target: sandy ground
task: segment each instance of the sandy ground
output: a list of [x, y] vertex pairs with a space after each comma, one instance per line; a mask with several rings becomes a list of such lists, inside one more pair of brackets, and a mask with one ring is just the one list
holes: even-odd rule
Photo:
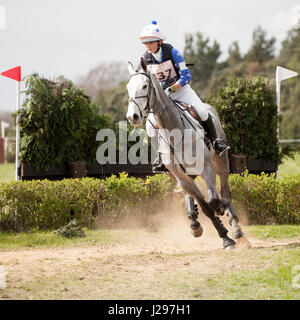
[[[51, 274], [51, 269], [55, 269], [72, 265], [73, 267], [83, 261], [90, 261], [107, 257], [115, 257], [145, 255], [154, 253], [165, 254], [178, 254], [223, 252], [222, 241], [208, 220], [204, 219], [200, 219], [204, 232], [200, 238], [194, 238], [191, 234], [189, 227], [189, 221], [183, 216], [178, 216], [170, 222], [164, 215], [161, 220], [158, 232], [146, 232], [135, 239], [124, 243], [101, 245], [85, 246], [62, 248], [41, 248], [11, 250], [0, 251], [0, 258], [1, 264], [5, 266], [10, 273], [26, 276], [32, 268], [39, 269], [39, 266]], [[251, 249], [288, 246], [292, 244], [300, 244], [300, 238], [273, 240], [261, 240], [245, 237], [242, 241], [238, 242], [235, 251], [248, 250], [251, 242]], [[226, 225], [229, 230], [231, 229]]]
[[[222, 241], [208, 219], [200, 215], [200, 221], [204, 231], [202, 237], [194, 238], [191, 234], [187, 217], [173, 209], [172, 212], [165, 212], [155, 217], [158, 228], [157, 232], [140, 232], [135, 239], [130, 239], [125, 242], [103, 245], [99, 244], [64, 248], [30, 248], [14, 250], [0, 250], [0, 264], [5, 267], [7, 274], [7, 285], [10, 289], [9, 295], [0, 290], [0, 298], [27, 299], [43, 298], [40, 292], [28, 295], [24, 288], [26, 283], [31, 285], [37, 282], [37, 279], [47, 279], [47, 286], [53, 284], [54, 278], [74, 279], [78, 287], [81, 280], [89, 280], [91, 285], [95, 279], [109, 277], [123, 277], [123, 280], [130, 279], [131, 284], [136, 278], [143, 282], [146, 276], [157, 277], [158, 274], [182, 272], [187, 267], [191, 270], [202, 270], [203, 274], [214, 274], [225, 271], [229, 268], [241, 269], [262, 268], [255, 261], [255, 249], [274, 248], [296, 245], [300, 245], [300, 238], [277, 240], [260, 240], [252, 238], [237, 244], [236, 250], [226, 252], [222, 247]], [[72, 292], [72, 289], [66, 289], [64, 284], [59, 283], [62, 287], [61, 291], [66, 290], [66, 292], [58, 293], [59, 298], [89, 299], [90, 296]], [[237, 255], [236, 252], [249, 252], [247, 258]], [[230, 232], [230, 228], [226, 223], [227, 218], [223, 217], [223, 222]], [[105, 292], [99, 290], [98, 294], [102, 296]], [[232, 251], [236, 258], [230, 257]], [[172, 258], [163, 258], [164, 254]], [[122, 290], [126, 293], [126, 287]], [[248, 248], [251, 242], [251, 249]], [[110, 297], [109, 292], [106, 297]]]

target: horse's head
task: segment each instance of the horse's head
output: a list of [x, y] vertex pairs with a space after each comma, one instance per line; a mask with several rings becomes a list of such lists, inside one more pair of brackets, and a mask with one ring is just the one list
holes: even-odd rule
[[141, 58], [141, 67], [139, 71], [135, 71], [131, 63], [128, 63], [128, 68], [130, 75], [130, 79], [127, 85], [127, 88], [129, 96], [129, 102], [126, 116], [129, 122], [134, 126], [140, 126], [143, 122], [150, 110], [150, 101], [152, 97], [153, 90], [151, 78], [150, 74], [147, 72], [147, 68], [145, 62], [143, 58]]

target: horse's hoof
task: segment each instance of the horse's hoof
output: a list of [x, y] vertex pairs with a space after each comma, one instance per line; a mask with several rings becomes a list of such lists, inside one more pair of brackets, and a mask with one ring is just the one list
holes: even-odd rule
[[223, 248], [226, 249], [229, 247], [233, 247], [228, 249], [228, 250], [236, 248], [235, 247], [236, 242], [228, 237], [227, 237], [223, 239]]
[[236, 239], [242, 238], [244, 235], [244, 234], [241, 228], [239, 227], [235, 228], [233, 228], [232, 231], [233, 238]]
[[196, 230], [192, 229], [191, 232], [194, 237], [201, 237], [203, 233], [203, 227], [202, 229], [201, 224]]
[[235, 250], [236, 249], [235, 245], [231, 245], [229, 246], [228, 246], [224, 249], [228, 251]]

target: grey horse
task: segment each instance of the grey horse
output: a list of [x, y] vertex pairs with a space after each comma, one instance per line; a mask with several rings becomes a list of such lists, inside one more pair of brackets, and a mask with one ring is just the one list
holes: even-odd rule
[[[195, 177], [185, 173], [185, 164], [179, 164], [174, 161], [165, 164], [171, 176], [175, 177], [176, 181], [185, 194], [185, 201], [189, 218], [191, 221], [192, 234], [196, 237], [202, 236], [203, 228], [197, 220], [198, 216], [197, 206], [193, 203], [195, 198], [204, 214], [211, 220], [219, 235], [223, 240], [223, 248], [230, 249], [234, 249], [236, 242], [227, 235], [228, 231], [222, 223], [218, 216], [223, 215], [227, 210], [227, 214], [232, 230], [233, 239], [241, 239], [244, 235], [242, 230], [239, 224], [239, 220], [232, 203], [230, 188], [228, 184], [229, 170], [229, 162], [227, 153], [220, 156], [207, 144], [203, 143], [204, 153], [203, 171], [200, 175], [206, 183], [208, 192], [208, 200], [207, 202], [194, 181]], [[130, 79], [127, 85], [129, 100], [128, 108], [126, 116], [129, 122], [134, 126], [140, 126], [143, 122], [149, 112], [153, 112], [159, 128], [171, 130], [178, 129], [183, 132], [185, 129], [193, 127], [192, 123], [185, 117], [183, 117], [179, 109], [163, 90], [153, 75], [147, 71], [145, 62], [142, 57], [139, 70], [135, 71], [130, 61], [128, 64], [128, 69], [130, 73]], [[215, 124], [217, 132], [220, 138], [227, 140], [216, 111], [212, 106], [205, 104], [205, 108], [216, 118]], [[216, 174], [220, 176], [221, 190], [221, 200], [216, 189]], [[170, 141], [170, 154], [172, 151], [172, 141]]]

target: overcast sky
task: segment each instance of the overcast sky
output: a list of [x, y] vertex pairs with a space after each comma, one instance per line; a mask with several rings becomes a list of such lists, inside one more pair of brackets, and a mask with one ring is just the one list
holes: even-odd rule
[[[166, 41], [182, 51], [184, 46], [184, 34], [200, 31], [212, 41], [217, 39], [223, 53], [220, 60], [226, 58], [228, 48], [233, 41], [238, 41], [242, 52], [245, 53], [249, 48], [252, 38], [252, 32], [259, 24], [267, 32], [267, 38], [274, 36], [277, 40], [276, 47], [279, 51], [281, 41], [285, 38], [287, 30], [291, 29], [292, 10], [295, 6], [300, 5], [300, 0], [194, 0], [190, 1], [174, 0], [153, 1], [149, 0], [35, 0], [0, 0], [0, 73], [21, 64], [22, 70], [22, 77], [34, 72], [44, 76], [52, 78], [56, 76], [63, 75], [74, 81], [100, 63], [114, 61], [131, 61], [137, 64], [139, 58], [144, 51], [143, 45], [138, 41], [138, 37], [144, 26], [155, 19], [167, 37]], [[15, 108], [15, 81], [0, 76], [0, 111], [8, 110], [13, 112]], [[3, 20], [3, 7], [5, 11], [5, 26]]]

